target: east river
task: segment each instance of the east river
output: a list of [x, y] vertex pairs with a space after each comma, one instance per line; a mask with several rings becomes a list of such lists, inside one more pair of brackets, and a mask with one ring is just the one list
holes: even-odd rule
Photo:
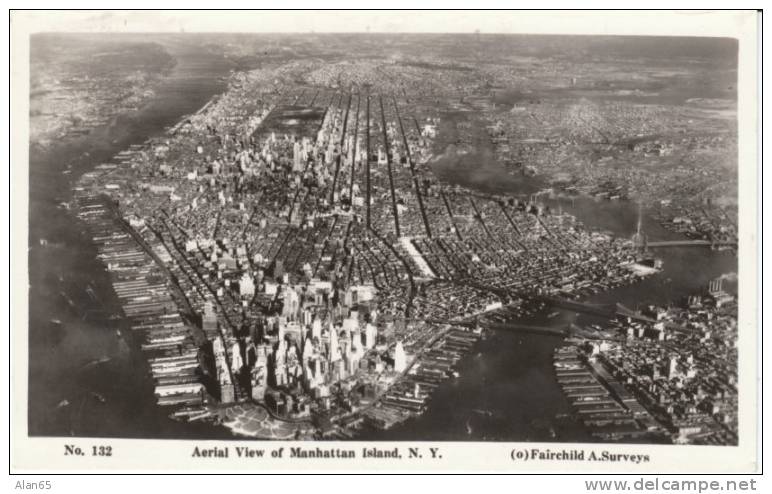
[[[104, 267], [96, 260], [96, 251], [72, 213], [59, 205], [70, 200], [72, 187], [77, 178], [130, 145], [143, 142], [201, 107], [214, 95], [225, 90], [224, 79], [234, 65], [219, 56], [209, 55], [193, 45], [173, 44], [164, 47], [177, 59], [177, 65], [156, 91], [156, 95], [135, 114], [117, 120], [79, 140], [43, 152], [30, 149], [30, 224], [29, 431], [31, 435], [63, 436], [213, 438], [230, 437], [226, 429], [206, 424], [185, 424], [172, 421], [155, 402], [152, 382], [141, 355], [129, 347], [117, 332], [121, 324], [106, 317], [116, 308]], [[460, 377], [444, 382], [435, 393], [425, 414], [386, 431], [369, 434], [361, 439], [413, 440], [588, 441], [586, 432], [569, 417], [571, 410], [553, 374], [552, 351], [562, 340], [558, 337], [493, 331], [459, 364]], [[589, 301], [597, 303], [621, 302], [631, 308], [646, 303], [667, 303], [699, 291], [714, 277], [736, 272], [736, 258], [733, 253], [712, 251], [707, 248], [668, 248], [656, 252], [664, 262], [664, 271], [640, 283], [599, 294]], [[444, 180], [484, 191], [519, 194], [539, 187], [538, 180], [513, 176], [483, 152], [474, 154], [438, 166], [437, 172]], [[629, 238], [635, 230], [638, 208], [629, 202], [597, 202], [590, 199], [560, 200], [562, 209], [578, 217], [586, 226]], [[555, 317], [537, 316], [532, 324], [564, 326], [578, 318], [575, 313], [560, 311]], [[644, 212], [643, 226], [650, 239], [671, 239], [675, 235], [663, 229]], [[48, 248], [38, 245], [41, 238], [48, 240]], [[82, 309], [72, 311], [66, 299]]]
[[[563, 343], [561, 337], [495, 331], [459, 364], [459, 378], [446, 381], [436, 390], [425, 414], [376, 436], [384, 439], [407, 440], [417, 437], [427, 440], [586, 441], [590, 439], [583, 427], [571, 418], [571, 409], [556, 380], [552, 364], [553, 349]], [[704, 291], [708, 281], [719, 276], [737, 273], [736, 256], [730, 252], [711, 251], [708, 247], [660, 248], [653, 253], [664, 262], [662, 272], [637, 283], [597, 294], [586, 301], [602, 305], [617, 302], [632, 308], [649, 304], [663, 304], [679, 302], [683, 297]], [[635, 231], [639, 209], [632, 203], [596, 202], [591, 198], [562, 201], [562, 209], [576, 216], [587, 226], [630, 238]], [[569, 311], [559, 310], [557, 315], [550, 317], [546, 314], [529, 319], [530, 324], [563, 328], [574, 321], [580, 324], [591, 322], [588, 318]], [[678, 236], [664, 229], [644, 213], [644, 229], [651, 239], [670, 239]]]

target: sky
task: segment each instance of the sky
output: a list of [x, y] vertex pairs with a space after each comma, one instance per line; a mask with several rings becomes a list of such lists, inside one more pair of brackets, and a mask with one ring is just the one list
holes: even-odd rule
[[48, 11], [20, 12], [13, 12], [11, 23], [15, 22], [29, 32], [63, 31], [68, 32], [191, 32], [272, 32], [276, 33], [331, 32], [380, 32], [471, 33], [477, 30], [483, 33], [642, 34], [661, 35], [724, 35], [733, 22], [733, 12], [714, 13], [703, 11], [681, 12], [633, 11], [461, 11], [193, 11]]

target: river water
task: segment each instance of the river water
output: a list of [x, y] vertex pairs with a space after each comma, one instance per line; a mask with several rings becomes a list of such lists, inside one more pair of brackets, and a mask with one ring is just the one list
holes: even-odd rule
[[[169, 419], [156, 404], [147, 366], [139, 351], [134, 351], [115, 332], [121, 326], [107, 317], [118, 309], [105, 269], [98, 261], [92, 243], [73, 214], [58, 205], [71, 200], [71, 189], [80, 176], [129, 146], [160, 134], [184, 115], [195, 112], [214, 95], [225, 90], [224, 81], [233, 65], [220, 56], [210, 54], [193, 43], [179, 43], [172, 39], [162, 39], [163, 46], [176, 60], [176, 65], [156, 90], [155, 96], [134, 114], [125, 115], [81, 138], [43, 150], [30, 146], [29, 272], [30, 276], [29, 373], [29, 402], [28, 425], [30, 435], [150, 437], [226, 437], [224, 430], [205, 425], [183, 425]], [[68, 298], [78, 307], [74, 311], [67, 302]], [[40, 246], [40, 238], [48, 241], [48, 247]], [[61, 321], [61, 325], [51, 322], [52, 318]]]
[[[128, 348], [115, 333], [120, 326], [106, 317], [117, 308], [104, 267], [97, 261], [95, 249], [72, 214], [57, 205], [70, 200], [70, 189], [78, 177], [127, 147], [159, 134], [186, 114], [194, 112], [224, 88], [223, 78], [233, 67], [231, 63], [192, 44], [166, 40], [164, 47], [177, 59], [177, 65], [156, 91], [156, 96], [135, 114], [119, 119], [85, 137], [47, 151], [30, 149], [30, 221], [29, 431], [30, 435], [110, 437], [207, 438], [230, 437], [225, 429], [205, 424], [183, 424], [170, 420], [155, 402], [152, 382], [141, 354]], [[481, 342], [460, 364], [460, 377], [443, 383], [435, 394], [426, 413], [388, 431], [375, 433], [361, 439], [415, 440], [586, 441], [591, 439], [578, 423], [560, 418], [572, 412], [554, 377], [551, 361], [553, 349], [562, 342], [560, 337], [496, 332]], [[594, 296], [592, 302], [602, 303], [618, 301], [632, 308], [641, 303], [666, 303], [702, 289], [710, 278], [736, 271], [735, 255], [696, 248], [671, 248], [657, 253], [664, 261], [664, 272], [640, 283]], [[512, 176], [486, 150], [479, 135], [473, 138], [478, 151], [434, 164], [440, 178], [487, 192], [526, 194], [543, 187], [538, 178]], [[635, 228], [638, 212], [634, 204], [565, 199], [559, 205], [589, 226], [629, 238]], [[563, 325], [576, 320], [576, 314], [561, 311], [557, 317], [536, 316], [531, 323]], [[673, 234], [662, 229], [644, 213], [644, 228], [651, 239], [673, 238]], [[81, 310], [72, 311], [64, 299], [70, 298]], [[41, 237], [49, 241], [48, 248], [39, 245]], [[61, 325], [51, 323], [52, 318], [62, 321]]]

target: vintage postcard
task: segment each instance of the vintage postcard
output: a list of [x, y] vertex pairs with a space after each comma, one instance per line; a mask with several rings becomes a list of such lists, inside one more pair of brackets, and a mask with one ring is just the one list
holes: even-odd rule
[[743, 473], [759, 470], [758, 163], [758, 12], [364, 11], [314, 12], [15, 11], [11, 13], [11, 278], [11, 470], [60, 472], [147, 471], [403, 471]]

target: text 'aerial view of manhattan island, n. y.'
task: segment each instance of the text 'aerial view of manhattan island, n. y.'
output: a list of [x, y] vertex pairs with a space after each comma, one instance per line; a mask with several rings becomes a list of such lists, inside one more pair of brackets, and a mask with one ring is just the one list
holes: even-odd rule
[[39, 34], [31, 38], [30, 157], [30, 281], [29, 428], [31, 435], [100, 437], [612, 442], [737, 445], [737, 43], [732, 39], [468, 34], [307, 34], [292, 35], [222, 34], [93, 35]]

